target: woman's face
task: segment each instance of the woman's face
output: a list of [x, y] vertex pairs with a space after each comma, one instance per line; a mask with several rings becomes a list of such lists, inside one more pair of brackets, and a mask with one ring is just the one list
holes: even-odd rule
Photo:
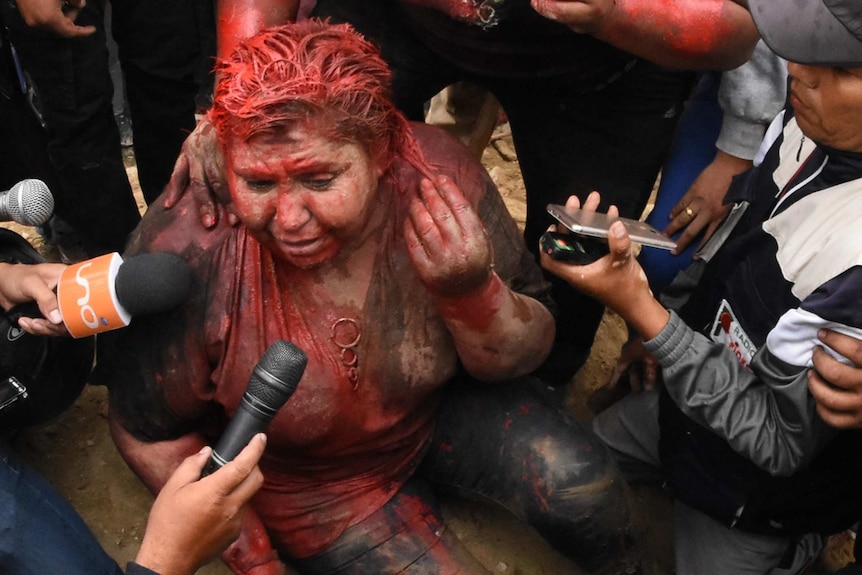
[[228, 181], [235, 213], [257, 239], [275, 254], [299, 267], [311, 268], [331, 260], [347, 246], [363, 241], [376, 207], [378, 181], [382, 173], [364, 147], [354, 143], [333, 142], [312, 125], [298, 127], [280, 132], [259, 134], [243, 142], [233, 141], [225, 151]]

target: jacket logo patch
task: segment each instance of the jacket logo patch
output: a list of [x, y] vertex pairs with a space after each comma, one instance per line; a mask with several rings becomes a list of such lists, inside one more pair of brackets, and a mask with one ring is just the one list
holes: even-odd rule
[[747, 367], [757, 350], [737, 319], [727, 300], [722, 300], [717, 313], [710, 332], [713, 341], [726, 346], [731, 349], [743, 366]]

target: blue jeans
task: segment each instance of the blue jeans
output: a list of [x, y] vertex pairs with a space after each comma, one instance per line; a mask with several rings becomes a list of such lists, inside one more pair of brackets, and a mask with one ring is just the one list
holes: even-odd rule
[[122, 571], [101, 547], [85, 523], [64, 498], [37, 473], [29, 467], [4, 443], [0, 442], [0, 573], [7, 575], [40, 575], [51, 574], [78, 575], [122, 575]]
[[[670, 211], [688, 190], [698, 176], [714, 159], [716, 152], [715, 144], [720, 132], [723, 114], [717, 100], [720, 74], [708, 73], [702, 76], [682, 115], [667, 161], [662, 170], [661, 181], [654, 208], [646, 221], [661, 231], [670, 221]], [[702, 237], [701, 233], [680, 255], [674, 255], [667, 251], [648, 247], [642, 251], [639, 258], [654, 293], [659, 293], [672, 282], [677, 273], [691, 264], [693, 255]], [[683, 232], [678, 232], [674, 237], [678, 237]]]

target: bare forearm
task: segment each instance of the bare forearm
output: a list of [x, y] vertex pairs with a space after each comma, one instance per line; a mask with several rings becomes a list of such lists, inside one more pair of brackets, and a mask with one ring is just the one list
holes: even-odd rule
[[465, 295], [454, 298], [438, 298], [438, 308], [453, 338], [462, 363], [471, 375], [480, 379], [491, 381], [506, 379], [529, 373], [541, 364], [549, 352], [555, 331], [553, 319], [549, 311], [535, 299], [512, 292], [494, 273], [489, 282], [479, 289]]
[[299, 5], [299, 0], [217, 0], [217, 32], [218, 54], [219, 58], [225, 58], [230, 55], [235, 47], [241, 40], [251, 37], [261, 30], [267, 27], [295, 21]]
[[119, 424], [113, 416], [110, 421], [110, 431], [118, 450], [128, 465], [153, 494], [157, 494], [168, 480], [174, 471], [185, 458], [199, 451], [206, 443], [200, 434], [191, 434], [183, 436], [175, 440], [149, 443], [141, 441], [133, 436]]
[[758, 38], [751, 16], [745, 8], [730, 0], [676, 0], [672, 2], [655, 2], [651, 0], [618, 0], [606, 21], [591, 33], [599, 39], [633, 54], [667, 67], [692, 70], [731, 69], [741, 65], [749, 59]]

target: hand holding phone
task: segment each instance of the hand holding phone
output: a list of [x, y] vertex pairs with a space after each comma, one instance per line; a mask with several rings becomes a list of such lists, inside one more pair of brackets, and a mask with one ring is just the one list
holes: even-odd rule
[[549, 213], [569, 230], [577, 234], [607, 239], [609, 227], [616, 221], [622, 221], [632, 241], [646, 246], [672, 250], [676, 249], [676, 242], [650, 225], [640, 221], [621, 217], [611, 217], [606, 214], [580, 209], [566, 209], [564, 205], [548, 204], [546, 208]]

